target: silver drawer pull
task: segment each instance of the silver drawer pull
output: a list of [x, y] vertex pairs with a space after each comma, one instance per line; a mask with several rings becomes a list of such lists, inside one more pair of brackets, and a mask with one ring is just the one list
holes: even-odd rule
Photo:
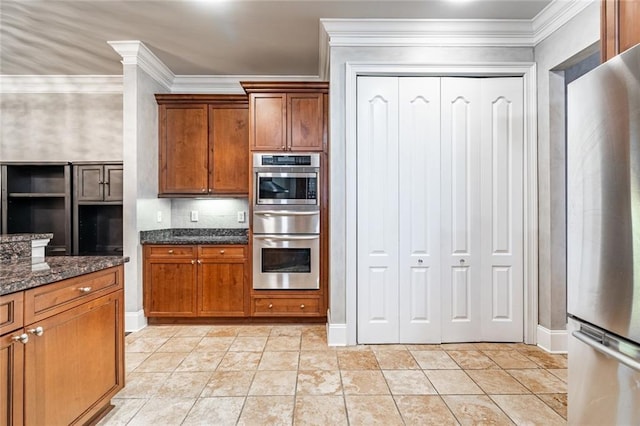
[[28, 329], [29, 333], [33, 334], [37, 336], [42, 336], [44, 332], [44, 331], [43, 327], [39, 326], [37, 327], [29, 330]]
[[268, 307], [270, 310], [273, 306], [273, 304], [269, 304]]
[[81, 287], [77, 289], [79, 290], [77, 291], [80, 291], [82, 293], [89, 293], [92, 289], [92, 287]]
[[168, 254], [173, 254], [174, 252], [173, 248], [172, 250], [171, 248], [169, 251], [168, 249]]
[[304, 309], [305, 307], [304, 303], [303, 305], [302, 303], [300, 306], [301, 309]]

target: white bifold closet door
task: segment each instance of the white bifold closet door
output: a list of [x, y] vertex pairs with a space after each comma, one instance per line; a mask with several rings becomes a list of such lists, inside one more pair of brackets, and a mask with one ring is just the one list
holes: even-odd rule
[[358, 77], [357, 125], [358, 257], [358, 343], [427, 343], [473, 341], [521, 341], [523, 331], [522, 244], [523, 90], [520, 78]]

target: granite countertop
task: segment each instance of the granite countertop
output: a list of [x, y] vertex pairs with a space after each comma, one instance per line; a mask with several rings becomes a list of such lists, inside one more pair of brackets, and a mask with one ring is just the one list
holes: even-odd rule
[[53, 239], [53, 233], [24, 233], [22, 234], [0, 234], [0, 244], [5, 243], [27, 242], [28, 241], [43, 239]]
[[129, 261], [129, 257], [105, 256], [53, 256], [44, 258], [44, 262], [32, 263], [31, 258], [0, 263], [0, 296], [11, 293], [28, 289], [97, 271], [122, 264]]
[[244, 228], [235, 228], [231, 229], [221, 228], [175, 228], [173, 229], [165, 229], [145, 231], [140, 231], [140, 240], [141, 244], [169, 244], [192, 245], [244, 245], [248, 244], [248, 229]]

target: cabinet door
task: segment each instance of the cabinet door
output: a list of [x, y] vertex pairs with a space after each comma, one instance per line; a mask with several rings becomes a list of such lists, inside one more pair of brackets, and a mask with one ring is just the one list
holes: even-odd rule
[[209, 190], [214, 193], [238, 194], [247, 195], [249, 179], [249, 151], [248, 147], [249, 129], [248, 121], [249, 117], [247, 108], [215, 108], [210, 106], [209, 113], [210, 179]]
[[161, 105], [160, 110], [160, 144], [159, 148], [160, 168], [160, 194], [200, 194], [208, 192], [208, 106], [204, 104], [179, 104], [177, 105]]
[[104, 165], [104, 201], [123, 201], [123, 165]]
[[110, 294], [30, 325], [27, 329], [42, 327], [42, 335], [29, 334], [29, 341], [25, 346], [25, 371], [24, 408], [25, 424], [44, 425], [83, 424], [105, 408], [114, 394], [124, 387], [124, 359], [123, 291], [119, 290]]
[[145, 315], [151, 317], [185, 317], [196, 316], [196, 274], [197, 270], [194, 259], [166, 258], [145, 259], [144, 294], [144, 302]]
[[104, 196], [104, 177], [103, 173], [104, 169], [102, 165], [78, 165], [76, 168], [75, 184], [77, 185], [76, 192], [76, 201], [102, 201]]
[[603, 62], [612, 58], [640, 42], [640, 27], [636, 24], [640, 18], [640, 0], [602, 0], [601, 7], [601, 56]]
[[275, 151], [286, 150], [287, 146], [286, 123], [287, 125], [286, 112], [286, 94], [280, 93], [252, 93], [250, 96], [250, 145], [252, 150]]
[[198, 312], [200, 316], [245, 316], [245, 281], [247, 273], [244, 259], [225, 260], [213, 259], [200, 259], [199, 264], [199, 301]]
[[324, 112], [323, 103], [323, 93], [292, 93], [287, 95], [287, 137], [289, 150], [296, 151], [323, 151], [323, 116]]
[[23, 424], [23, 377], [24, 343], [14, 342], [13, 337], [23, 333], [23, 329], [18, 330], [0, 337], [0, 424], [19, 426]]

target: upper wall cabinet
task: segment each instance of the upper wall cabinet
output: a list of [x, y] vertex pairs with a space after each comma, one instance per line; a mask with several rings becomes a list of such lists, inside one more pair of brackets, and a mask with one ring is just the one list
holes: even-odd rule
[[602, 0], [601, 7], [601, 46], [602, 62], [608, 60], [640, 42], [640, 27], [638, 23], [640, 19], [640, 0]]
[[172, 197], [207, 196], [221, 195], [230, 196], [248, 196], [248, 154], [249, 122], [247, 95], [193, 95], [157, 94], [156, 99], [159, 105], [159, 196]]
[[324, 151], [326, 144], [326, 135], [324, 123], [327, 117], [328, 82], [241, 82], [242, 86], [249, 95], [249, 117], [250, 123], [249, 144], [251, 151]]

